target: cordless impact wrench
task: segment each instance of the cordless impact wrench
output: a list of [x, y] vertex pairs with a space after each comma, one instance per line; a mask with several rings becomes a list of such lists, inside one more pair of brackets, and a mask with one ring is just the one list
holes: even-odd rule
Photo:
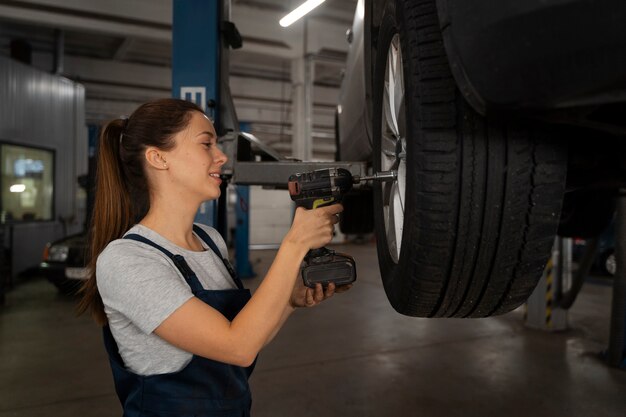
[[[353, 185], [363, 181], [373, 180], [378, 181], [394, 181], [397, 175], [396, 171], [390, 171], [380, 172], [371, 176], [353, 176], [348, 169], [340, 168], [327, 168], [308, 172], [291, 175], [288, 182], [288, 188], [290, 196], [297, 206], [312, 209], [329, 205], [340, 203], [344, 195], [352, 189]], [[317, 283], [321, 283], [324, 287], [332, 282], [337, 286], [350, 284], [356, 280], [356, 267], [354, 259], [349, 255], [336, 252], [327, 248], [323, 247], [318, 249], [310, 250], [305, 257], [301, 273], [304, 284], [308, 287], [314, 288]]]

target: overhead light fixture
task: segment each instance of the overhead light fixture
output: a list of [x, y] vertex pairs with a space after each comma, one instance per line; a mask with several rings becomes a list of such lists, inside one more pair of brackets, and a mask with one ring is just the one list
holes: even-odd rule
[[324, 0], [307, 0], [302, 4], [281, 19], [278, 23], [283, 27], [287, 27], [289, 26], [326, 1]]
[[15, 184], [10, 186], [10, 192], [15, 193], [20, 193], [25, 191], [26, 187], [24, 184]]

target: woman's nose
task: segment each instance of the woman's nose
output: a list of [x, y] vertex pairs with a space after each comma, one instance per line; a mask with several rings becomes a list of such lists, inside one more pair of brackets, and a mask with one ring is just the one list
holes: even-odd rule
[[217, 146], [215, 147], [217, 154], [215, 158], [217, 163], [218, 163], [221, 165], [225, 164], [228, 160], [228, 158], [224, 152], [218, 147]]

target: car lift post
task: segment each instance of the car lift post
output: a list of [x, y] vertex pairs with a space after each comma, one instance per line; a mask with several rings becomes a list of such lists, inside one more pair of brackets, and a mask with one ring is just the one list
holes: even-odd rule
[[606, 354], [607, 363], [611, 366], [626, 369], [626, 189], [621, 189], [618, 194], [616, 228], [616, 243], [615, 252], [617, 269], [614, 277], [612, 305], [610, 328], [609, 345]]
[[[284, 189], [291, 174], [325, 168], [338, 167], [347, 169], [354, 175], [362, 176], [366, 174], [365, 162], [304, 162], [284, 158], [252, 135], [241, 132], [229, 87], [229, 48], [239, 47], [242, 41], [230, 20], [230, 0], [173, 0], [172, 50], [172, 95], [197, 103], [214, 122], [221, 147], [230, 160], [222, 167], [222, 171], [235, 185], [257, 185]], [[216, 227], [226, 241], [228, 236], [225, 201], [223, 199], [217, 214], [214, 202], [202, 205], [195, 221]], [[236, 255], [236, 265], [249, 265], [247, 241], [245, 250], [240, 250]], [[224, 191], [220, 199], [227, 198]]]
[[[250, 217], [249, 213], [250, 201], [250, 186], [244, 185], [235, 185], [235, 194], [236, 198], [235, 205], [235, 217], [236, 221], [235, 234], [235, 241], [236, 269], [240, 278], [251, 278], [256, 275], [249, 258], [250, 242]], [[249, 124], [244, 122], [240, 122], [239, 127], [242, 132], [250, 130]]]
[[[552, 253], [539, 284], [529, 299], [526, 306], [525, 323], [528, 327], [545, 330], [565, 330], [567, 326], [567, 311], [574, 302], [588, 272], [596, 252], [597, 241], [588, 241], [587, 253], [582, 257], [576, 277], [572, 280], [571, 265], [571, 239], [557, 237]], [[609, 366], [626, 369], [626, 189], [621, 189], [618, 196], [616, 227], [616, 244], [615, 251], [617, 268], [613, 283], [612, 302], [612, 310], [610, 320], [610, 332], [608, 349], [602, 354]], [[567, 292], [563, 291], [563, 287], [571, 283], [571, 287]]]
[[[219, 98], [220, 74], [219, 56], [220, 48], [220, 0], [173, 0], [172, 50], [172, 96], [191, 101], [200, 106], [207, 115], [214, 123], [219, 136], [220, 129]], [[215, 202], [204, 202], [200, 208], [194, 221], [216, 227], [217, 219]], [[225, 239], [227, 234], [220, 230]]]
[[571, 282], [571, 268], [572, 240], [569, 238], [556, 237], [552, 251], [552, 255], [549, 259], [542, 276], [536, 288], [527, 302], [524, 317], [524, 322], [527, 327], [541, 330], [552, 331], [562, 331], [568, 329], [568, 313], [566, 309], [562, 309], [557, 306], [556, 300], [556, 296], [561, 290], [564, 283]]

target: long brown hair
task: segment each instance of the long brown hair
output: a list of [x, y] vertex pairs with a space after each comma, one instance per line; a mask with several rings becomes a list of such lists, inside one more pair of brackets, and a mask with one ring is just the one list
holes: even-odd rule
[[82, 298], [78, 306], [78, 313], [81, 314], [89, 310], [98, 324], [106, 326], [107, 320], [103, 303], [97, 288], [96, 275], [96, 262], [99, 255], [111, 241], [121, 238], [125, 232], [146, 215], [150, 205], [149, 196], [149, 185], [146, 174], [144, 152], [147, 147], [153, 146], [163, 150], [169, 150], [176, 146], [172, 136], [184, 129], [188, 124], [194, 111], [203, 112], [198, 106], [190, 102], [178, 99], [159, 99], [144, 104], [134, 111], [129, 118], [112, 120], [104, 128], [99, 140], [94, 207], [89, 235], [88, 268], [90, 272], [89, 278], [81, 289]]

